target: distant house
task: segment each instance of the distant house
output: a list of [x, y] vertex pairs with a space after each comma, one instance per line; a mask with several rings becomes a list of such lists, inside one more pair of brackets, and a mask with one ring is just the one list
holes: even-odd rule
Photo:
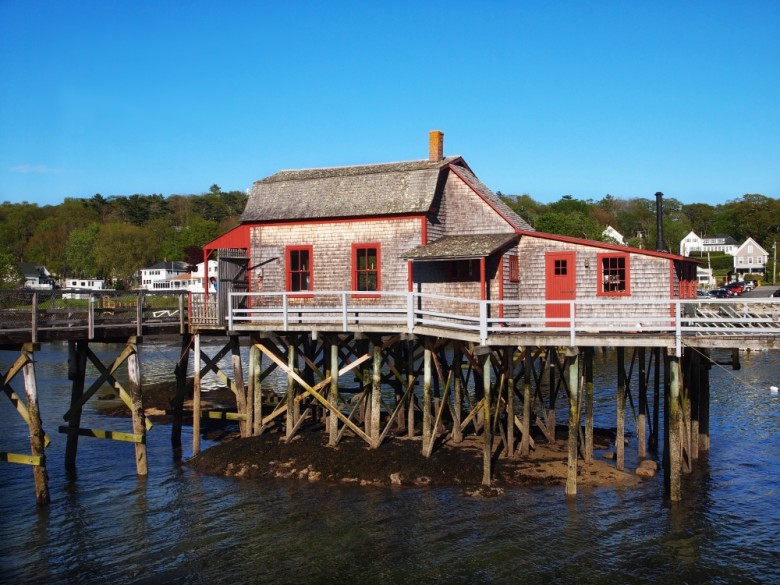
[[[339, 306], [337, 295], [316, 295], [317, 291], [350, 291], [352, 302], [372, 307], [406, 302], [404, 297], [376, 294], [380, 292], [425, 294], [425, 310], [443, 313], [455, 310], [447, 304], [459, 303], [459, 311], [479, 312], [479, 303], [462, 303], [459, 299], [507, 301], [527, 300], [560, 301], [595, 299], [610, 300], [609, 318], [653, 310], [634, 303], [640, 299], [692, 298], [696, 293], [696, 262], [673, 254], [537, 232], [478, 179], [463, 157], [443, 155], [443, 134], [434, 130], [429, 137], [429, 159], [383, 164], [281, 171], [254, 184], [241, 220], [243, 224], [204, 246], [204, 258], [218, 251], [220, 266], [220, 302], [240, 285], [242, 291], [274, 293], [287, 292], [290, 305]], [[539, 304], [531, 308], [499, 304], [495, 317], [524, 316], [526, 311], [542, 311], [541, 315], [528, 313], [530, 319], [568, 318], [569, 303]], [[275, 296], [248, 298], [254, 307], [274, 302]], [[668, 315], [669, 305], [657, 309]]]
[[733, 237], [726, 235], [705, 236], [699, 237], [693, 230], [680, 241], [680, 254], [683, 256], [689, 256], [693, 252], [705, 253], [710, 252], [719, 252], [734, 255], [740, 245]]
[[602, 231], [602, 236], [609, 238], [616, 243], [621, 245], [625, 245], [625, 241], [623, 235], [610, 225], [609, 224], [603, 232]]
[[746, 241], [739, 247], [734, 254], [734, 271], [737, 275], [754, 274], [764, 274], [767, 266], [769, 254], [752, 237], [748, 237]]
[[101, 279], [87, 278], [66, 278], [64, 282], [63, 298], [89, 298], [91, 292], [105, 290], [105, 281]]
[[50, 290], [54, 288], [55, 280], [44, 266], [39, 266], [25, 262], [21, 262], [19, 266], [24, 278], [24, 282], [23, 287], [38, 290]]
[[198, 263], [190, 275], [190, 282], [188, 290], [191, 292], [202, 293], [204, 292], [204, 283], [208, 281], [209, 278], [218, 276], [218, 262], [214, 260], [208, 260], [207, 267], [208, 274], [204, 276], [204, 263]]
[[[152, 291], [157, 289], [170, 290], [174, 289], [174, 283], [179, 283], [175, 288], [186, 290], [189, 285], [189, 267], [187, 263], [182, 261], [164, 261], [147, 268], [139, 270], [140, 274], [139, 280], [141, 284], [140, 288]], [[177, 278], [182, 276], [186, 278]]]

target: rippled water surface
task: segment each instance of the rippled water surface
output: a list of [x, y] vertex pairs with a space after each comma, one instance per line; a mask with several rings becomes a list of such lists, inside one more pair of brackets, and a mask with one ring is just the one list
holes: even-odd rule
[[[36, 371], [45, 427], [54, 440], [47, 453], [52, 503], [45, 511], [35, 509], [31, 468], [0, 462], [0, 538], [0, 580], [4, 583], [678, 583], [779, 583], [780, 571], [780, 397], [770, 394], [770, 385], [780, 386], [780, 353], [743, 354], [743, 368], [737, 372], [717, 367], [712, 372], [711, 451], [684, 480], [684, 503], [672, 505], [663, 498], [661, 476], [632, 490], [593, 489], [567, 500], [559, 487], [510, 489], [497, 498], [474, 499], [455, 488], [414, 488], [380, 489], [318, 484], [238, 480], [199, 475], [175, 460], [170, 447], [170, 427], [158, 424], [148, 436], [149, 477], [136, 477], [132, 444], [80, 438], [77, 477], [66, 477], [63, 467], [65, 438], [55, 432], [68, 406], [67, 345], [45, 345], [37, 355]], [[7, 399], [0, 397], [0, 451], [30, 452], [25, 425]], [[179, 348], [146, 342], [141, 350], [145, 380], [171, 376]], [[614, 426], [614, 391], [610, 389], [611, 357], [599, 357], [597, 425]], [[99, 418], [91, 401], [84, 413], [82, 426], [130, 432], [129, 420]], [[6, 373], [17, 355], [0, 351], [0, 369]], [[117, 349], [108, 347], [102, 354], [112, 360]], [[626, 455], [635, 457], [636, 445], [632, 441]], [[185, 449], [192, 442], [185, 427]]]

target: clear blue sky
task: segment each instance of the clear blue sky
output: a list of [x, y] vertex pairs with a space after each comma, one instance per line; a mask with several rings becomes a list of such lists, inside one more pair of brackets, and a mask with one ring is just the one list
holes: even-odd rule
[[89, 0], [73, 1], [0, 0], [0, 201], [58, 204], [70, 196], [203, 193], [215, 182], [225, 190], [242, 190], [278, 170], [420, 159], [427, 157], [427, 131], [440, 128], [445, 134], [445, 155], [461, 154], [484, 183], [494, 190], [551, 202], [568, 193], [578, 198], [649, 197], [659, 190], [683, 202], [721, 203], [752, 192], [780, 198], [780, 3], [775, 1], [456, 2], [302, 2]]

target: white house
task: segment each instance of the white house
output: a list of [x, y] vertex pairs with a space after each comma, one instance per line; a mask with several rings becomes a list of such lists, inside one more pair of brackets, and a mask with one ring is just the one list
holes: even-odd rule
[[189, 280], [189, 272], [187, 263], [182, 261], [165, 261], [156, 264], [148, 268], [140, 270], [140, 276], [139, 280], [141, 284], [140, 288], [151, 291], [156, 290], [175, 290], [180, 288], [186, 291], [188, 283], [181, 284], [174, 288], [174, 283], [180, 283], [182, 279], [174, 280], [175, 277], [184, 276]]
[[[191, 274], [189, 292], [204, 293], [204, 263], [199, 263]], [[215, 279], [218, 275], [218, 262], [214, 260], [209, 260], [207, 269], [208, 273], [205, 280], [213, 276]]]
[[621, 245], [625, 245], [625, 241], [623, 235], [610, 225], [608, 225], [602, 233], [602, 236], [607, 237], [617, 243]]
[[767, 266], [769, 254], [751, 237], [748, 237], [746, 241], [737, 249], [734, 255], [734, 271], [737, 275], [752, 274], [764, 274]]
[[51, 290], [54, 285], [54, 279], [49, 272], [44, 266], [39, 266], [24, 262], [20, 262], [19, 268], [23, 275], [25, 280], [23, 287], [39, 290]]
[[682, 239], [680, 243], [680, 254], [683, 256], [688, 256], [693, 252], [722, 252], [731, 255], [735, 254], [739, 245], [731, 236], [725, 235], [708, 236], [700, 237], [693, 231], [692, 231]]

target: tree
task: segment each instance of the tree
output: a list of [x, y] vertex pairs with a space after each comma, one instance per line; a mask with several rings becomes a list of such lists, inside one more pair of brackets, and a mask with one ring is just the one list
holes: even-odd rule
[[0, 289], [13, 289], [19, 287], [23, 281], [23, 277], [19, 269], [18, 263], [9, 251], [0, 249]]
[[589, 217], [578, 212], [572, 213], [546, 212], [538, 217], [535, 226], [538, 231], [555, 234], [587, 239], [600, 240], [603, 229], [594, 221]]
[[153, 257], [149, 252], [148, 241], [154, 237], [149, 231], [138, 226], [121, 223], [112, 223], [101, 226], [99, 231], [95, 246], [96, 265], [99, 275], [103, 278], [109, 280], [119, 279], [127, 284], [134, 279], [139, 269], [149, 264]]
[[95, 252], [100, 226], [96, 223], [84, 228], [77, 229], [72, 231], [65, 246], [66, 250], [67, 266], [69, 275], [80, 278], [89, 277], [94, 277], [97, 273], [97, 265]]

